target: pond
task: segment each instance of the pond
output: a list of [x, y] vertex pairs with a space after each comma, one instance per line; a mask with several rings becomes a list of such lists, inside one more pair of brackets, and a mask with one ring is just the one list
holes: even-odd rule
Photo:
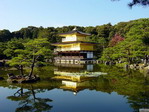
[[[18, 84], [11, 84], [6, 82], [6, 80], [0, 80], [0, 112], [139, 112], [139, 109], [149, 108], [149, 77], [145, 76], [137, 71], [131, 71], [133, 70], [126, 71], [122, 69], [118, 68], [114, 66], [96, 65], [59, 65], [55, 66], [49, 66], [37, 68], [35, 69], [35, 73], [39, 75], [41, 79], [38, 83]], [[0, 77], [7, 79], [7, 73], [19, 74], [19, 72], [13, 68], [0, 68]]]

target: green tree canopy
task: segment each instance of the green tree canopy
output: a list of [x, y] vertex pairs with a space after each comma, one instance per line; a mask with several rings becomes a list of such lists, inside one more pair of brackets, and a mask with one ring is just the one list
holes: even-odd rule
[[21, 71], [21, 73], [23, 73], [22, 70], [23, 72], [23, 67], [26, 66], [31, 68], [29, 75], [31, 77], [33, 75], [33, 71], [36, 64], [40, 62], [40, 63], [44, 63], [45, 60], [42, 60], [46, 58], [51, 58], [52, 54], [51, 50], [49, 48], [49, 42], [44, 38], [39, 38], [37, 39], [31, 40], [26, 43], [22, 44], [24, 45], [24, 49], [17, 49], [16, 48], [15, 53], [17, 53], [17, 56], [16, 56], [9, 61], [8, 63], [13, 66], [18, 66]]
[[108, 48], [104, 50], [103, 55], [101, 59], [108, 60], [109, 62], [109, 59], [116, 62], [121, 61], [131, 63], [135, 63], [145, 58], [148, 54], [148, 46], [144, 43], [143, 39], [147, 39], [148, 38], [148, 34], [149, 30], [147, 30], [149, 25], [149, 20], [147, 19], [139, 19], [141, 20], [134, 21], [127, 24], [124, 29], [128, 27], [126, 26], [130, 26], [125, 35], [125, 40], [118, 43], [118, 44], [113, 47]]
[[2, 42], [9, 41], [12, 37], [12, 35], [10, 31], [8, 30], [0, 30], [0, 42]]

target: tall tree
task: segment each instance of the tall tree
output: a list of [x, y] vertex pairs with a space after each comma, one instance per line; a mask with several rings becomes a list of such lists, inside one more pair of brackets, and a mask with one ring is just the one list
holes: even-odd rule
[[12, 37], [12, 35], [10, 31], [8, 30], [0, 30], [0, 42], [2, 42], [9, 41]]
[[17, 54], [17, 56], [16, 56], [9, 61], [8, 63], [13, 66], [18, 66], [20, 70], [20, 73], [24, 73], [21, 71], [23, 71], [23, 67], [26, 66], [30, 67], [30, 71], [29, 75], [30, 79], [32, 77], [35, 65], [40, 62], [43, 63], [44, 63], [44, 59], [43, 61], [42, 58], [48, 58], [46, 57], [50, 58], [52, 54], [51, 50], [49, 48], [49, 42], [45, 39], [40, 39], [42, 38], [38, 39], [30, 40], [29, 42], [25, 43], [24, 42], [24, 47], [26, 48], [22, 49], [16, 49], [15, 51]]
[[6, 48], [6, 43], [2, 42], [0, 42], [0, 59], [2, 59], [6, 58], [5, 54], [3, 53]]
[[10, 58], [13, 57], [17, 56], [16, 55], [15, 50], [18, 49], [23, 49], [24, 47], [23, 43], [27, 40], [17, 39], [12, 39], [12, 40], [7, 42], [4, 52], [5, 55]]
[[124, 37], [120, 36], [119, 34], [115, 34], [115, 35], [111, 40], [109, 43], [109, 46], [112, 46], [110, 47], [114, 46], [120, 42], [124, 40]]

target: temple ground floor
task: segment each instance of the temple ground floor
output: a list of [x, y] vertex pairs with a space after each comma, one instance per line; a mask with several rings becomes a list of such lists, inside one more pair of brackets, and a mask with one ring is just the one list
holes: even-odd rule
[[55, 61], [55, 63], [68, 63], [72, 64], [87, 63], [97, 63], [97, 61], [94, 56], [94, 52], [92, 51], [60, 51], [62, 52], [58, 52], [54, 55], [56, 55], [54, 59]]

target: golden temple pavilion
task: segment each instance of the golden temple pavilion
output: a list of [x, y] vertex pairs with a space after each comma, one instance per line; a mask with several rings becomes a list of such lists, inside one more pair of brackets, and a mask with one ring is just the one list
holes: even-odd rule
[[77, 63], [84, 62], [88, 60], [94, 60], [94, 46], [96, 43], [86, 41], [88, 40], [87, 37], [88, 36], [90, 36], [90, 34], [79, 31], [75, 28], [71, 31], [66, 33], [62, 33], [58, 35], [62, 37], [63, 37], [61, 43], [57, 43], [51, 44], [57, 47], [54, 51], [57, 55], [55, 58], [55, 62], [60, 63]]

